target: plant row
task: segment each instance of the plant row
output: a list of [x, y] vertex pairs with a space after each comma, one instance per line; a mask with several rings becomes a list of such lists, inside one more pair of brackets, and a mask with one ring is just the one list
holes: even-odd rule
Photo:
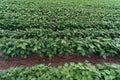
[[120, 80], [120, 65], [115, 64], [109, 65], [111, 64], [104, 64], [100, 65], [100, 64], [94, 66], [89, 63], [83, 63], [85, 64], [81, 63], [76, 64], [74, 63], [69, 63], [71, 64], [66, 64], [63, 66], [54, 67], [48, 66], [42, 65], [44, 64], [34, 66], [30, 68], [19, 67], [8, 69], [10, 70], [0, 71], [0, 80]]
[[[29, 24], [27, 23], [29, 22], [23, 23], [20, 24], [24, 24], [26, 25], [24, 25], [20, 26], [16, 25], [16, 26], [13, 25], [18, 23], [16, 23], [12, 22], [15, 23], [12, 25], [6, 25], [6, 23], [8, 24], [9, 22], [1, 23], [0, 24], [0, 29], [5, 29], [14, 30], [18, 29], [21, 30], [19, 29], [24, 30], [27, 28], [40, 28], [51, 29], [55, 31], [59, 30], [70, 29], [70, 30], [79, 29], [93, 28], [100, 29], [120, 29], [120, 24], [115, 25], [111, 23], [109, 24], [106, 22], [99, 22], [101, 21], [97, 22], [92, 21], [94, 22], [85, 22], [87, 23], [81, 22], [77, 22], [79, 23], [74, 22], [70, 21], [72, 22], [68, 22], [64, 23], [66, 22], [62, 23], [63, 22], [59, 23], [53, 22], [54, 23], [40, 22], [42, 23], [39, 22], [34, 23], [31, 25], [32, 24], [27, 25], [26, 24]], [[36, 24], [38, 24], [39, 23], [39, 25], [33, 26]], [[23, 21], [19, 21], [17, 22], [21, 22]], [[1, 25], [1, 24], [5, 24], [5, 25]], [[11, 22], [13, 21], [9, 21]], [[45, 25], [42, 25], [43, 24]]]
[[92, 54], [97, 54], [105, 58], [106, 56], [113, 55], [111, 56], [118, 55], [119, 57], [120, 49], [120, 41], [119, 37], [117, 40], [117, 38], [113, 40], [111, 39], [101, 39], [103, 38], [97, 39], [78, 39], [68, 40], [56, 38], [57, 39], [48, 38], [50, 39], [38, 39], [40, 40], [32, 39], [15, 39], [1, 38], [0, 41], [0, 50], [3, 51], [3, 56], [6, 60], [9, 57], [14, 57], [18, 56], [26, 58], [29, 55], [33, 53], [37, 53], [40, 56], [49, 56], [47, 57], [51, 58], [55, 55], [60, 54], [67, 54], [71, 52], [78, 54], [76, 55], [81, 55], [86, 56], [84, 55], [90, 56]]
[[54, 39], [56, 38], [65, 39], [63, 38], [72, 39], [78, 38], [76, 39], [84, 38], [88, 38], [86, 37], [93, 38], [101, 37], [104, 38], [109, 38], [113, 39], [116, 38], [120, 38], [120, 30], [110, 29], [112, 30], [100, 29], [101, 30], [94, 29], [90, 28], [92, 29], [88, 29], [82, 30], [84, 29], [78, 30], [80, 29], [68, 30], [68, 29], [61, 31], [54, 31], [50, 29], [35, 29], [31, 28], [33, 29], [26, 29], [25, 31], [21, 30], [16, 31], [4, 30], [0, 30], [0, 38], [6, 37], [7, 38], [13, 38], [20, 39], [20, 38], [24, 39], [33, 38], [37, 39], [44, 38], [48, 39], [49, 38], [54, 38]]

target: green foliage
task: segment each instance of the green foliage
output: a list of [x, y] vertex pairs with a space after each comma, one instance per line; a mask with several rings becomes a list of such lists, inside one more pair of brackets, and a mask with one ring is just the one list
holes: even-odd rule
[[43, 38], [50, 38], [57, 39], [55, 38], [66, 39], [71, 39], [78, 38], [76, 39], [85, 38], [89, 38], [87, 37], [94, 39], [99, 37], [104, 38], [109, 38], [113, 39], [116, 38], [120, 38], [120, 30], [116, 29], [110, 29], [112, 30], [104, 29], [100, 29], [100, 30], [92, 28], [84, 29], [79, 29], [81, 30], [77, 29], [71, 30], [67, 29], [60, 31], [54, 31], [50, 29], [42, 29], [44, 28], [38, 29], [33, 28], [31, 29], [22, 30], [16, 31], [4, 30], [0, 30], [0, 37], [3, 38], [3, 37], [10, 38], [15, 38], [19, 39], [21, 38], [25, 39], [32, 38], [38, 39]]
[[70, 52], [73, 52], [79, 55], [79, 54], [91, 56], [89, 55], [93, 54], [97, 54], [104, 57], [111, 55], [118, 55], [119, 57], [120, 49], [120, 15], [119, 17], [120, 11], [120, 1], [118, 0], [101, 0], [103, 1], [97, 0], [45, 0], [35, 0], [37, 1], [31, 0], [0, 0], [0, 51], [3, 51], [3, 56], [5, 59], [9, 57], [14, 57], [18, 56], [26, 58], [29, 55], [33, 53], [39, 54], [41, 56], [45, 55], [51, 58], [55, 55], [58, 54], [66, 54]]
[[102, 29], [116, 29], [114, 28], [120, 29], [120, 25], [119, 21], [120, 17], [119, 15], [120, 13], [119, 8], [120, 10], [120, 1], [118, 0], [112, 1], [114, 0], [102, 0], [104, 1], [96, 0], [89, 1], [85, 0], [75, 0], [77, 1], [71, 0], [60, 0], [62, 1], [55, 0], [57, 1], [51, 0], [44, 0], [46, 1], [38, 0], [34, 1], [34, 0], [12, 0], [3, 0], [1, 1], [0, 2], [0, 28], [3, 29], [8, 29], [13, 30], [20, 29], [24, 30], [27, 28], [41, 28], [57, 30], [72, 29], [70, 30], [77, 29], [93, 28]]
[[104, 57], [105, 58], [106, 56], [113, 55], [113, 56], [115, 55], [119, 55], [120, 51], [120, 39], [114, 39], [116, 40], [108, 39], [104, 39], [100, 38], [96, 39], [82, 39], [78, 40], [78, 39], [71, 40], [59, 39], [60, 38], [54, 39], [51, 38], [47, 39], [38, 39], [40, 40], [34, 39], [11, 39], [3, 38], [1, 39], [0, 40], [0, 50], [4, 52], [3, 57], [6, 58], [10, 56], [12, 57], [19, 56], [26, 58], [30, 53], [36, 53], [40, 55], [40, 56], [45, 55], [51, 58], [53, 56], [57, 54], [63, 54], [73, 52], [77, 54], [82, 54], [83, 56], [85, 55], [98, 54]]
[[0, 71], [0, 80], [119, 80], [120, 78], [120, 65], [112, 64], [113, 65], [105, 64], [101, 65], [99, 64], [95, 66], [94, 66], [89, 63], [83, 63], [85, 64], [79, 63], [77, 64], [73, 63], [69, 63], [71, 64], [66, 64], [63, 66], [53, 67], [42, 65], [44, 64], [34, 66], [30, 68], [18, 67], [9, 69], [9, 70], [4, 71]]

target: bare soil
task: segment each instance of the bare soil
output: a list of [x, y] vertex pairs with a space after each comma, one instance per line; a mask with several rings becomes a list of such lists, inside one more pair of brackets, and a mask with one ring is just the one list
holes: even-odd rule
[[40, 57], [36, 54], [33, 54], [27, 57], [26, 59], [18, 57], [14, 58], [10, 58], [6, 60], [4, 60], [1, 56], [0, 59], [0, 70], [10, 69], [8, 68], [12, 67], [16, 67], [21, 66], [30, 67], [34, 65], [40, 64], [44, 64], [48, 65], [50, 62], [52, 67], [53, 66], [64, 65], [65, 63], [76, 62], [74, 63], [82, 62], [82, 63], [86, 61], [87, 61], [93, 64], [93, 65], [96, 64], [108, 63], [113, 64], [111, 63], [120, 64], [120, 57], [116, 56], [112, 57], [114, 56], [109, 56], [105, 59], [101, 57], [98, 55], [93, 55], [90, 57], [78, 55], [76, 55], [72, 53], [68, 55], [57, 55], [51, 59], [47, 58], [49, 57], [42, 56], [44, 57]]

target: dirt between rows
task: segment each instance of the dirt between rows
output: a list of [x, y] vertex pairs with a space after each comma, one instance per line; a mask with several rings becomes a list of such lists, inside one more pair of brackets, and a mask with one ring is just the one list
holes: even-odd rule
[[10, 69], [8, 68], [13, 67], [17, 67], [22, 66], [29, 67], [39, 64], [46, 64], [46, 65], [50, 63], [51, 63], [51, 66], [55, 66], [64, 65], [65, 63], [76, 62], [74, 63], [82, 62], [82, 63], [86, 61], [86, 60], [94, 65], [95, 64], [110, 63], [110, 64], [114, 63], [116, 64], [120, 64], [120, 57], [116, 56], [112, 57], [114, 56], [109, 56], [105, 59], [101, 57], [98, 55], [91, 55], [91, 57], [83, 56], [79, 55], [79, 56], [72, 53], [68, 54], [70, 55], [57, 55], [51, 59], [47, 58], [49, 57], [42, 56], [44, 57], [40, 57], [36, 54], [33, 54], [27, 57], [26, 59], [18, 57], [12, 58], [8, 58], [10, 59], [4, 60], [1, 56], [0, 59], [0, 70]]

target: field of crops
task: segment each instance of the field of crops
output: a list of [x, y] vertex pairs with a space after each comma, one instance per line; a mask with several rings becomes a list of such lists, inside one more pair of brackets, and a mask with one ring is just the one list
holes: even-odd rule
[[[101, 57], [105, 58], [108, 56], [114, 56], [114, 58], [109, 60], [108, 62], [112, 60], [116, 57], [116, 60], [118, 60], [120, 56], [120, 0], [0, 0], [0, 70], [0, 80], [120, 80], [120, 65], [114, 64], [101, 64], [93, 65], [87, 62], [85, 63], [80, 63], [76, 64], [74, 63], [66, 64], [62, 67], [62, 62], [56, 67], [50, 67], [53, 65], [45, 65], [41, 64], [31, 67], [31, 63], [25, 64], [23, 58], [25, 58], [31, 61], [34, 59], [37, 59], [34, 63], [40, 63], [42, 58], [42, 62], [45, 63], [45, 60], [52, 63], [52, 58], [57, 54], [59, 58], [53, 58], [59, 62], [60, 56], [66, 56], [66, 54], [74, 53], [74, 55], [90, 56], [95, 55]], [[7, 70], [3, 70], [6, 65], [8, 69], [7, 63], [14, 64], [10, 61], [9, 57], [16, 57], [10, 59], [19, 65], [9, 65], [17, 68], [12, 68]], [[31, 68], [25, 67], [15, 67], [23, 64], [27, 65]], [[35, 53], [37, 57], [33, 56], [35, 58], [27, 58], [29, 56]], [[37, 58], [38, 56], [43, 56], [43, 58], [39, 57], [40, 59]], [[92, 60], [97, 58], [93, 56]], [[77, 58], [73, 56], [75, 60]], [[22, 61], [16, 61], [20, 59]], [[80, 62], [79, 60], [75, 63]], [[71, 59], [70, 57], [66, 59]], [[79, 58], [82, 59], [84, 58]], [[4, 65], [1, 64], [6, 64]]]
[[5, 58], [18, 56], [26, 58], [29, 54], [35, 53], [41, 56], [45, 55], [51, 58], [55, 55], [58, 54], [67, 54], [71, 52], [72, 52], [78, 55], [86, 55], [90, 56], [92, 54], [97, 54], [104, 57], [105, 58], [106, 56], [113, 55], [111, 56], [118, 55], [119, 57], [120, 51], [120, 1], [118, 0], [34, 0], [0, 0], [0, 49], [3, 53], [3, 57]]
[[102, 65], [98, 64], [99, 65], [94, 66], [89, 63], [83, 63], [85, 64], [80, 63], [76, 64], [72, 63], [69, 64], [71, 65], [65, 64], [64, 66], [54, 67], [47, 66], [43, 65], [44, 64], [39, 65], [29, 68], [19, 67], [21, 68], [11, 68], [10, 70], [4, 71], [0, 71], [0, 80], [120, 80], [120, 65], [112, 64], [113, 65], [106, 64]]

